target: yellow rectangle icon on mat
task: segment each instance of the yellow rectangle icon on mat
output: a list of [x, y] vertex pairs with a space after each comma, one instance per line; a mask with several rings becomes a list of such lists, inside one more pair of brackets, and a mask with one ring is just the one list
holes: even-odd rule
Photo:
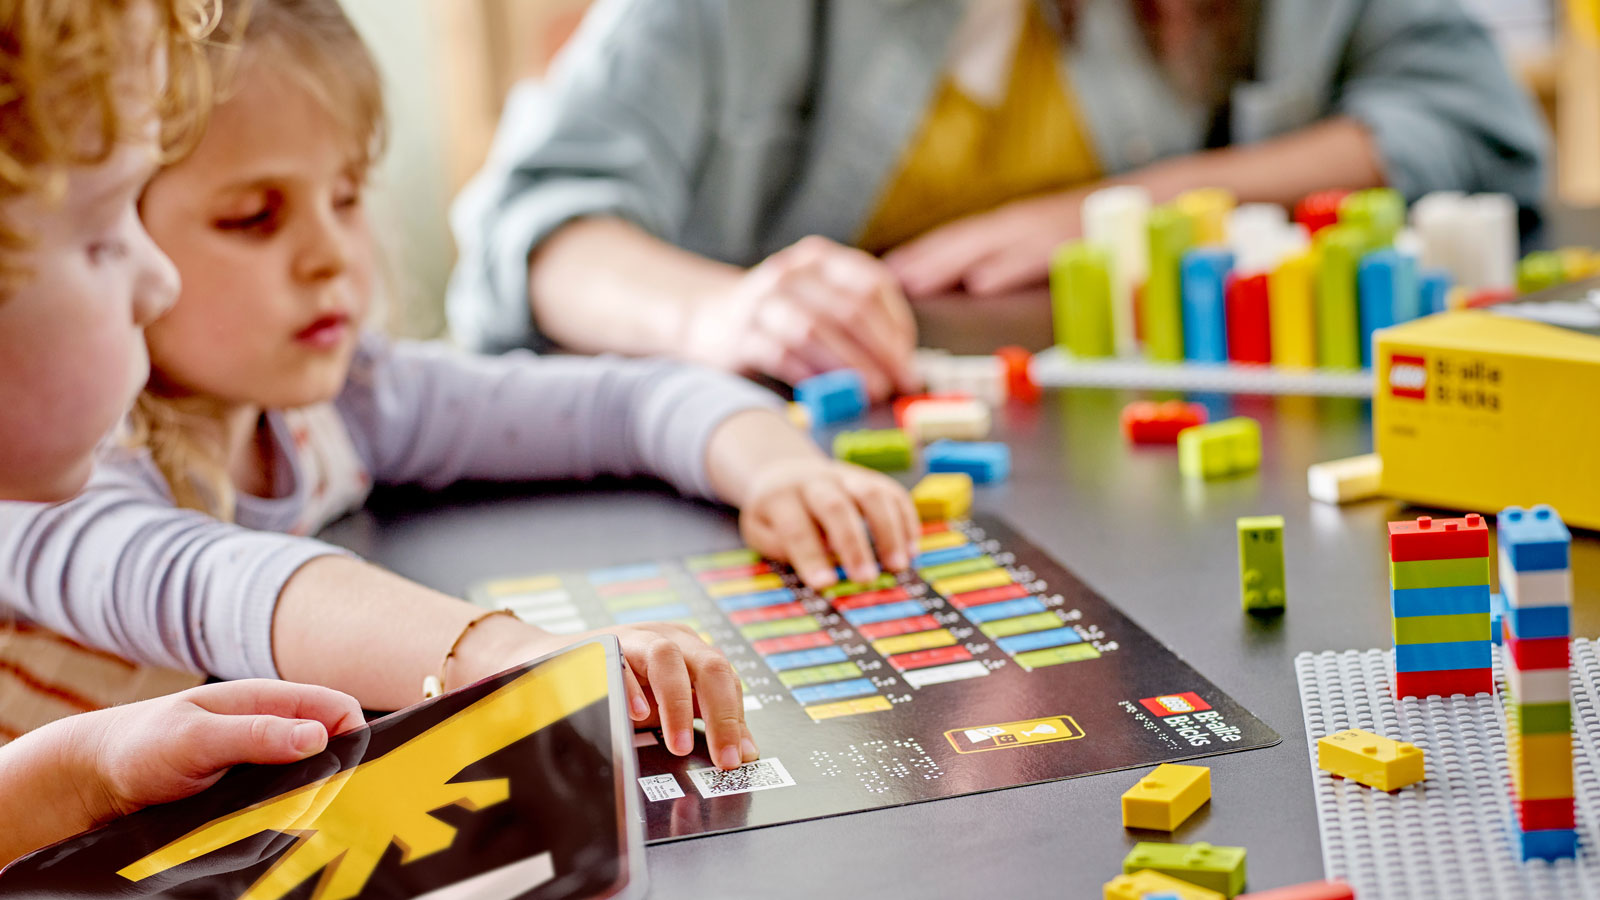
[[925, 553], [962, 546], [968, 543], [968, 539], [963, 533], [953, 530], [920, 536], [918, 544], [918, 553]]
[[1086, 734], [1071, 716], [1054, 716], [993, 725], [953, 729], [945, 732], [946, 738], [958, 753], [966, 754], [1079, 739]]
[[882, 639], [873, 642], [874, 649], [883, 656], [890, 656], [902, 653], [948, 646], [958, 643], [952, 632], [942, 628], [936, 630], [896, 636]]
[[888, 711], [891, 707], [891, 702], [880, 694], [872, 696], [806, 707], [806, 712], [814, 721], [879, 711]]
[[932, 588], [938, 593], [947, 597], [956, 594], [988, 588], [999, 587], [1015, 583], [1010, 575], [1005, 569], [992, 569], [984, 571], [938, 580], [931, 583]]
[[521, 578], [506, 579], [490, 582], [484, 587], [484, 591], [491, 597], [497, 598], [515, 594], [534, 593], [556, 589], [562, 585], [559, 576], [546, 575]]
[[706, 586], [705, 590], [711, 597], [716, 598], [774, 590], [784, 586], [782, 576], [777, 574], [765, 574], [746, 578], [717, 582]]

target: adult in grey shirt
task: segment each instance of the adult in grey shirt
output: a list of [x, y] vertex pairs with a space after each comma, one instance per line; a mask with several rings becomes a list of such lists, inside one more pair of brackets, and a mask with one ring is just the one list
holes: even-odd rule
[[976, 293], [1004, 291], [1042, 280], [1051, 248], [1078, 234], [1078, 204], [1086, 190], [1112, 181], [1144, 184], [1160, 201], [1191, 187], [1224, 186], [1244, 200], [1288, 203], [1318, 188], [1393, 185], [1410, 198], [1438, 189], [1506, 191], [1532, 207], [1542, 186], [1543, 129], [1482, 28], [1450, 0], [1030, 0], [1059, 34], [1059, 73], [1075, 103], [1104, 180], [1013, 201], [934, 230], [877, 259], [852, 250], [914, 139], [938, 87], [985, 52], [984, 18], [1004, 14], [1006, 0], [600, 0], [546, 83], [524, 82], [511, 94], [489, 162], [456, 203], [453, 219], [461, 254], [450, 297], [450, 319], [457, 338], [489, 351], [552, 342], [583, 351], [666, 354], [792, 381], [841, 364], [862, 369], [874, 394], [911, 386], [909, 356], [915, 338], [905, 299], [961, 286]]

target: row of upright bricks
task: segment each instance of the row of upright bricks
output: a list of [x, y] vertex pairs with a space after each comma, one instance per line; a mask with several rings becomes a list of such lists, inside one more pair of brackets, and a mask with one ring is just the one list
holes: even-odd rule
[[[1501, 621], [1507, 689], [1505, 717], [1516, 843], [1521, 859], [1573, 857], [1576, 853], [1571, 704], [1569, 681], [1571, 626], [1570, 533], [1551, 506], [1507, 507], [1497, 518], [1500, 581], [1507, 608]], [[1488, 528], [1482, 516], [1474, 514], [1463, 518], [1389, 523], [1396, 699], [1494, 692]]]

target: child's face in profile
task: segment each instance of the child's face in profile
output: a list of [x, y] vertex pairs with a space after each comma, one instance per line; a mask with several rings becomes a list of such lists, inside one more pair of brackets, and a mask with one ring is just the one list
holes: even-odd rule
[[65, 500], [84, 486], [91, 470], [93, 450], [124, 416], [147, 379], [148, 363], [142, 330], [169, 308], [180, 287], [174, 266], [156, 247], [140, 222], [136, 205], [140, 191], [156, 167], [160, 152], [157, 123], [149, 116], [149, 127], [119, 144], [111, 158], [101, 165], [68, 170], [64, 195], [56, 203], [33, 194], [13, 200], [4, 213], [29, 233], [34, 243], [16, 256], [25, 273], [18, 285], [0, 297], [0, 497], [43, 502]]
[[141, 211], [158, 245], [172, 257], [184, 279], [183, 293], [173, 311], [147, 333], [156, 385], [169, 394], [209, 396], [228, 403], [288, 408], [329, 400], [342, 388], [373, 287], [374, 248], [362, 204], [363, 178], [342, 125], [270, 60], [252, 60], [239, 72], [237, 93], [213, 112], [207, 134], [191, 156], [159, 174], [147, 190]]

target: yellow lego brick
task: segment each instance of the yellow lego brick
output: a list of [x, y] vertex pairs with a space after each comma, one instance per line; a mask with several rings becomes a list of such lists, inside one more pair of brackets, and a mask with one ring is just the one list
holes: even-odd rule
[[1287, 258], [1269, 274], [1269, 323], [1272, 361], [1274, 365], [1295, 368], [1312, 368], [1316, 363], [1314, 280], [1317, 267], [1315, 254], [1310, 250]]
[[965, 473], [929, 473], [912, 488], [911, 495], [922, 521], [944, 521], [963, 518], [971, 511], [973, 489], [971, 478]]
[[1524, 800], [1561, 798], [1574, 796], [1572, 743], [1570, 734], [1524, 735], [1508, 734], [1507, 755], [1515, 797]]
[[953, 645], [958, 642], [948, 629], [942, 629], [884, 638], [873, 642], [873, 646], [882, 656], [890, 656], [898, 654]]
[[1259, 467], [1262, 451], [1262, 443], [1259, 425], [1255, 420], [1242, 416], [1183, 429], [1178, 436], [1179, 468], [1186, 477], [1208, 479], [1253, 471]]
[[1211, 797], [1209, 767], [1162, 763], [1122, 795], [1123, 827], [1173, 831]]
[[1180, 194], [1173, 201], [1174, 205], [1193, 220], [1195, 244], [1200, 245], [1218, 245], [1227, 243], [1227, 221], [1237, 202], [1235, 196], [1224, 188], [1195, 188]]
[[704, 589], [712, 598], [718, 598], [778, 589], [784, 586], [783, 577], [777, 574], [766, 574], [756, 576], [713, 583]]
[[1005, 586], [1014, 583], [1012, 577], [1003, 569], [992, 569], [984, 571], [938, 580], [931, 583], [931, 587], [940, 594], [947, 597], [956, 594], [988, 588]]
[[1155, 871], [1146, 869], [1134, 873], [1117, 876], [1104, 885], [1104, 900], [1141, 900], [1148, 895], [1172, 894], [1183, 900], [1225, 900], [1224, 894]]
[[1392, 791], [1425, 779], [1424, 752], [1416, 746], [1357, 729], [1351, 729], [1321, 738], [1317, 742], [1319, 768], [1382, 791]]
[[809, 431], [812, 426], [812, 417], [809, 409], [803, 404], [796, 402], [790, 402], [786, 409], [787, 417], [792, 425], [797, 429], [803, 431]]
[[918, 553], [925, 553], [962, 546], [968, 543], [967, 537], [960, 532], [951, 530], [920, 536], [918, 543]]

